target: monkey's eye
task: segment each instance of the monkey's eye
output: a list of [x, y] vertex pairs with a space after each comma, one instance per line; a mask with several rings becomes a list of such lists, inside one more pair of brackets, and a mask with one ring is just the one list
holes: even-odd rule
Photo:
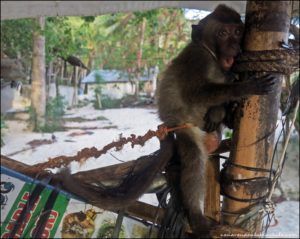
[[223, 37], [227, 36], [227, 31], [225, 30], [221, 30], [218, 32], [218, 36]]

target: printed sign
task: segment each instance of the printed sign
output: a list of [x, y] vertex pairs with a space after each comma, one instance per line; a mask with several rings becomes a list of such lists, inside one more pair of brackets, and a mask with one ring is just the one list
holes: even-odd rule
[[[42, 238], [111, 238], [113, 234], [118, 214], [95, 207], [82, 201], [73, 198], [68, 194], [62, 191], [56, 191], [53, 187], [46, 184], [42, 184], [35, 180], [29, 178], [19, 177], [20, 173], [6, 173], [1, 166], [1, 238], [33, 238], [37, 235]], [[142, 223], [130, 218], [124, 217], [119, 235], [120, 238], [142, 238], [149, 237], [150, 227]], [[151, 233], [156, 235], [156, 230], [153, 228]]]

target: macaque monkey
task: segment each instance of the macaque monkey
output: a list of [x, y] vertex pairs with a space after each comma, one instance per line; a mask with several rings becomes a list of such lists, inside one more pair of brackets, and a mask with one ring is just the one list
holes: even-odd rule
[[[181, 168], [180, 182], [183, 204], [193, 231], [198, 237], [208, 235], [212, 222], [203, 215], [203, 207], [205, 187], [205, 166], [208, 156], [203, 141], [206, 131], [213, 131], [226, 116], [226, 108], [230, 103], [250, 95], [263, 95], [272, 91], [276, 82], [272, 76], [265, 76], [260, 79], [252, 79], [240, 82], [233, 82], [228, 75], [228, 71], [234, 62], [234, 58], [240, 51], [240, 45], [243, 33], [243, 24], [238, 13], [224, 5], [219, 5], [215, 10], [196, 25], [192, 25], [192, 40], [172, 62], [165, 72], [158, 90], [158, 105], [160, 119], [169, 127], [178, 126], [188, 123], [193, 127], [177, 130], [175, 141], [180, 158]], [[124, 182], [118, 187], [104, 188], [100, 185], [98, 190], [90, 185], [70, 176], [70, 170], [66, 169], [61, 171], [58, 176], [64, 188], [93, 204], [105, 209], [124, 209], [141, 196], [147, 189], [156, 175], [162, 169], [163, 156], [145, 167], [144, 171]]]
[[205, 176], [205, 164], [209, 157], [203, 142], [205, 134], [205, 119], [218, 121], [225, 116], [224, 104], [252, 95], [263, 95], [273, 91], [276, 82], [273, 76], [268, 75], [258, 79], [253, 79], [240, 82], [231, 82], [226, 73], [234, 63], [234, 59], [240, 51], [240, 46], [243, 34], [243, 24], [239, 14], [234, 10], [224, 5], [219, 5], [215, 10], [196, 25], [192, 25], [192, 40], [171, 63], [164, 73], [158, 89], [158, 106], [160, 119], [169, 127], [179, 126], [188, 123], [193, 127], [176, 130], [176, 144], [180, 159], [181, 167], [180, 184], [183, 203], [193, 233], [200, 237], [207, 236], [212, 225], [211, 221], [203, 215], [203, 205], [206, 187]]

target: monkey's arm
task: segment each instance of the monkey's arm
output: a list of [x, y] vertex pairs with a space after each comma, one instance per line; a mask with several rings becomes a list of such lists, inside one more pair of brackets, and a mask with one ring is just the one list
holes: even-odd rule
[[238, 100], [243, 97], [247, 97], [250, 95], [265, 95], [274, 90], [276, 82], [276, 78], [271, 75], [266, 75], [259, 79], [257, 78], [249, 80], [243, 82], [229, 83], [208, 83], [198, 87], [190, 88], [189, 90], [192, 95], [197, 97], [190, 98], [190, 103], [194, 103], [203, 102], [209, 107], [214, 105], [218, 105], [230, 101]]

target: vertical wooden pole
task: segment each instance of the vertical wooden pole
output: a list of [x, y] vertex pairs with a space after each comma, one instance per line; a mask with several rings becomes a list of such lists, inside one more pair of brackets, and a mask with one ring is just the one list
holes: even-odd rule
[[[204, 207], [204, 212], [205, 216], [210, 218], [217, 222], [220, 222], [220, 185], [219, 181], [220, 171], [220, 161], [218, 155], [213, 155], [215, 156], [211, 156], [206, 164], [206, 183], [206, 187]], [[220, 131], [211, 133], [206, 136], [206, 146], [209, 151], [215, 151], [210, 148], [218, 145], [221, 140], [222, 135]]]
[[206, 185], [205, 203], [204, 212], [205, 216], [210, 218], [218, 222], [220, 221], [220, 192], [219, 175], [219, 171], [220, 167], [219, 165], [220, 161], [218, 156], [213, 156], [209, 158], [209, 160], [206, 165], [206, 181], [208, 182]]
[[134, 84], [135, 82], [135, 96], [137, 100], [139, 96], [139, 84], [140, 78], [142, 74], [141, 73], [142, 64], [143, 50], [144, 43], [145, 37], [146, 24], [147, 22], [146, 18], [143, 18], [140, 27], [140, 34], [139, 39], [140, 39], [138, 52], [137, 53], [137, 63], [136, 61], [137, 69], [137, 73], [135, 77]]
[[74, 73], [73, 84], [73, 88], [74, 92], [73, 90], [72, 106], [76, 106], [78, 102], [78, 82], [77, 84], [78, 80], [78, 70], [79, 70], [77, 66], [74, 66]]
[[33, 34], [33, 46], [32, 69], [32, 74], [31, 79], [32, 77], [31, 88], [31, 104], [36, 114], [36, 121], [34, 126], [35, 130], [38, 126], [44, 125], [45, 121], [46, 101], [46, 86], [45, 63], [45, 37], [43, 32], [45, 25], [45, 17], [37, 17], [36, 20], [36, 24], [37, 30], [36, 28]]
[[[278, 74], [278, 83], [275, 92], [265, 96], [253, 96], [247, 99], [242, 110], [243, 114], [234, 130], [233, 139], [233, 146], [230, 156], [230, 162], [238, 165], [256, 168], [262, 168], [269, 169], [273, 151], [274, 135], [278, 112], [281, 89], [282, 75]], [[287, 42], [291, 8], [291, 1], [248, 1], [246, 9], [246, 28], [244, 45], [244, 49], [248, 51], [272, 50], [279, 48], [279, 43], [283, 40]], [[251, 182], [252, 189], [249, 185], [231, 183], [225, 187], [224, 192], [232, 198], [225, 196], [222, 207], [224, 213], [222, 218], [225, 223], [233, 225], [238, 217], [235, 213], [239, 213], [257, 202], [251, 201], [245, 202], [234, 200], [232, 197], [242, 199], [259, 198], [266, 194], [268, 188], [267, 184], [262, 185], [258, 182]], [[228, 167], [227, 174], [231, 179], [246, 179], [263, 176], [268, 177], [268, 173], [254, 171], [244, 168], [232, 165]], [[261, 230], [261, 215], [256, 214], [242, 226], [252, 233], [259, 233]]]

